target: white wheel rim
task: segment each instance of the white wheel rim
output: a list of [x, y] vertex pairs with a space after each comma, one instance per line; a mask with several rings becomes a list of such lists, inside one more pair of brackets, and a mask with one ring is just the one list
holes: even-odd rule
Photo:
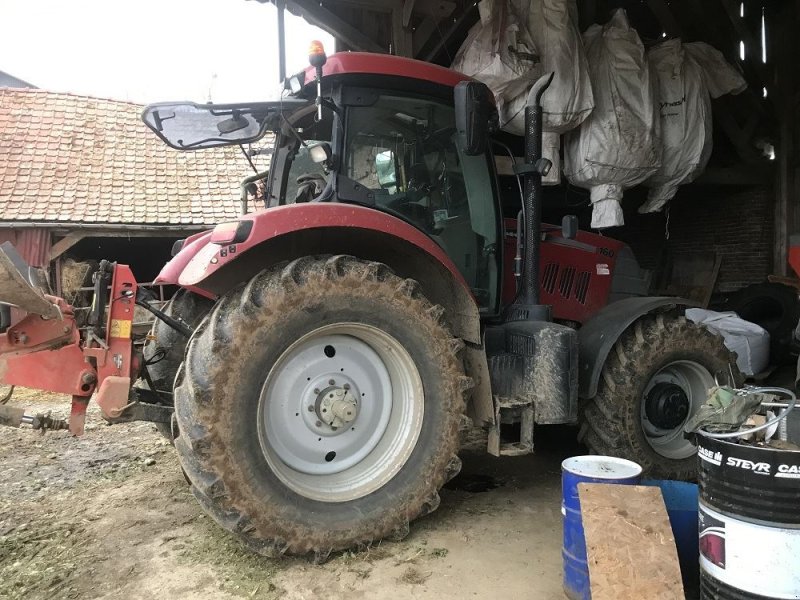
[[327, 502], [344, 502], [365, 496], [384, 486], [404, 465], [415, 446], [421, 429], [424, 409], [424, 396], [421, 378], [412, 357], [394, 337], [375, 327], [359, 323], [341, 323], [321, 327], [301, 337], [280, 356], [268, 374], [260, 394], [258, 410], [258, 433], [262, 451], [273, 473], [290, 489], [307, 498]]
[[[685, 439], [683, 432], [684, 425], [706, 401], [708, 392], [715, 384], [713, 376], [705, 367], [693, 361], [684, 360], [672, 362], [661, 369], [652, 377], [646, 388], [641, 401], [640, 417], [643, 431], [648, 444], [660, 455], [666, 458], [678, 460], [688, 458], [694, 455], [697, 447], [689, 440]], [[669, 429], [659, 428], [648, 419], [645, 408], [645, 404], [648, 393], [659, 383], [666, 383], [678, 385], [686, 395], [689, 409], [686, 418], [677, 426]]]

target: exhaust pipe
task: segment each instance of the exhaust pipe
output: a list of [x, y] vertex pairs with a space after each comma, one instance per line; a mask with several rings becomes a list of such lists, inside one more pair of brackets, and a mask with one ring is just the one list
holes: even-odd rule
[[540, 247], [541, 242], [542, 178], [548, 174], [552, 165], [551, 161], [542, 157], [542, 130], [543, 110], [541, 104], [541, 97], [552, 82], [554, 72], [538, 79], [531, 88], [525, 110], [525, 162], [521, 165], [515, 166], [515, 172], [524, 177], [523, 215], [524, 221], [524, 249], [521, 285], [516, 299], [509, 309], [507, 321], [536, 320], [547, 321], [551, 320], [551, 306], [540, 304], [539, 281]]

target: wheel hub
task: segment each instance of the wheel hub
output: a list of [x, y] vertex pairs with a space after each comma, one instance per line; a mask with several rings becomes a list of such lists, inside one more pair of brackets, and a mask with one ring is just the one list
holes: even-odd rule
[[358, 415], [358, 404], [355, 397], [346, 384], [344, 385], [348, 387], [331, 387], [321, 392], [316, 403], [316, 412], [319, 419], [328, 425], [335, 431], [344, 426], [355, 421]]
[[682, 387], [673, 383], [662, 382], [654, 385], [647, 395], [645, 402], [645, 413], [648, 420], [656, 427], [667, 430], [675, 428], [682, 424], [688, 415], [690, 408], [689, 398]]
[[259, 441], [270, 468], [287, 486], [306, 497], [329, 502], [344, 501], [370, 493], [391, 478], [410, 455], [420, 431], [424, 397], [418, 371], [407, 351], [393, 338], [376, 328], [358, 323], [343, 323], [320, 327], [299, 339], [280, 356], [268, 374], [260, 394], [259, 407]]

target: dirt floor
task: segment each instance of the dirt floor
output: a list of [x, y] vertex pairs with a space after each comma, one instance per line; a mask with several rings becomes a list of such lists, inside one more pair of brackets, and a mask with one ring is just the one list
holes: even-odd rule
[[[42, 436], [28, 429], [0, 428], [0, 598], [48, 599], [73, 598], [133, 599], [248, 598], [446, 599], [451, 598], [562, 599], [561, 582], [560, 460], [576, 450], [571, 444], [553, 443], [553, 437], [574, 436], [572, 430], [550, 431], [535, 456], [495, 459], [484, 454], [465, 452], [463, 473], [443, 490], [440, 509], [412, 525], [411, 533], [403, 542], [384, 542], [362, 552], [342, 554], [319, 566], [300, 559], [267, 559], [249, 553], [205, 516], [189, 491], [171, 445], [158, 434], [152, 424], [141, 423], [107, 426], [94, 406], [89, 411], [86, 435], [78, 440], [61, 431]], [[68, 413], [68, 398], [18, 389], [11, 403], [40, 412]]]

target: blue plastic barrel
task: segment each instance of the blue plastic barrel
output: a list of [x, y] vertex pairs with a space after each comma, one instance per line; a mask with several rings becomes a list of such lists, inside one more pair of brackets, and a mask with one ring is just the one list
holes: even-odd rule
[[642, 469], [640, 465], [631, 461], [614, 457], [588, 455], [568, 458], [562, 462], [562, 495], [563, 539], [562, 555], [563, 561], [563, 585], [566, 595], [572, 600], [587, 600], [591, 598], [585, 540], [581, 516], [577, 484], [582, 482], [627, 484], [637, 484], [640, 480]]
[[699, 586], [699, 552], [698, 529], [698, 488], [696, 484], [679, 481], [663, 480], [643, 480], [640, 485], [656, 486], [661, 489], [675, 541], [685, 590], [696, 590]]

